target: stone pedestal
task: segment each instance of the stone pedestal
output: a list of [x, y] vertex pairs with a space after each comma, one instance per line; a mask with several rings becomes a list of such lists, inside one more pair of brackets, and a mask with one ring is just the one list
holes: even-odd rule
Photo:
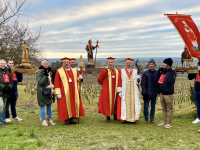
[[95, 68], [95, 65], [92, 65], [88, 64], [87, 63], [86, 68]]

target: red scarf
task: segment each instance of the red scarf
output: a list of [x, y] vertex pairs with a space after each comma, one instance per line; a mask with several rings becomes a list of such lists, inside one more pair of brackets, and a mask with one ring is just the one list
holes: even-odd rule
[[92, 47], [91, 43], [89, 43], [90, 48], [93, 50], [93, 45]]
[[126, 74], [127, 74], [129, 78], [131, 78], [133, 71], [132, 67], [130, 73], [129, 72], [127, 69], [128, 68], [125, 68]]

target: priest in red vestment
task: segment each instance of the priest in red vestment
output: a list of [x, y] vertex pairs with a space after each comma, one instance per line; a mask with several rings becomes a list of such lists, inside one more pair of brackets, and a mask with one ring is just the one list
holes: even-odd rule
[[61, 59], [64, 66], [57, 70], [55, 77], [54, 83], [55, 89], [55, 93], [57, 96], [58, 115], [59, 121], [64, 121], [64, 123], [65, 125], [70, 124], [74, 124], [77, 122], [74, 122], [73, 118], [79, 118], [80, 116], [84, 116], [84, 110], [79, 108], [83, 108], [82, 104], [80, 103], [79, 94], [77, 86], [77, 72], [75, 69], [71, 68], [70, 69], [70, 65], [69, 60], [71, 59], [64, 57], [66, 58]]
[[119, 74], [117, 69], [114, 66], [114, 59], [116, 58], [109, 57], [108, 60], [108, 65], [107, 69], [103, 69], [100, 73], [98, 77], [98, 81], [101, 86], [102, 86], [102, 90], [99, 99], [99, 113], [101, 113], [105, 115], [106, 118], [107, 116], [107, 122], [110, 122], [110, 116], [112, 116], [113, 115], [115, 120], [117, 120], [117, 103], [116, 99], [118, 83], [118, 78]]
[[139, 119], [141, 109], [141, 105], [139, 97], [139, 86], [138, 86], [140, 83], [140, 75], [138, 75], [137, 70], [132, 68], [133, 63], [134, 59], [128, 58], [126, 60], [125, 58], [126, 64], [126, 68], [121, 70], [119, 73], [119, 80], [117, 92], [118, 92], [117, 103], [117, 119], [124, 122], [137, 122]]

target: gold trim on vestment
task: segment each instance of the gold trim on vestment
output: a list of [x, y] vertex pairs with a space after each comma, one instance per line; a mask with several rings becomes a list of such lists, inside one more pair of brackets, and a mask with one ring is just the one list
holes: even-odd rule
[[55, 88], [55, 94], [61, 94], [61, 89], [59, 88]]
[[110, 69], [106, 69], [108, 70], [108, 74], [109, 86], [109, 95], [110, 109], [110, 116], [111, 116], [113, 109], [115, 105], [115, 101], [116, 95], [118, 84], [118, 71], [119, 70], [115, 69], [116, 74], [115, 81], [116, 79], [115, 93], [114, 101], [113, 108], [112, 107], [112, 77], [111, 70]]

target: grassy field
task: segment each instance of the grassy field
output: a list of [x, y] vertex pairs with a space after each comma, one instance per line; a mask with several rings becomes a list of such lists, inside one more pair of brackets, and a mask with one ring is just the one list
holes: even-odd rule
[[[167, 129], [150, 124], [145, 124], [143, 114], [142, 112], [139, 122], [134, 124], [122, 124], [121, 122], [112, 120], [110, 123], [107, 123], [105, 117], [102, 115], [97, 113], [98, 109], [98, 100], [96, 97], [93, 103], [89, 104], [86, 100], [83, 102], [86, 115], [85, 117], [81, 117], [80, 124], [63, 126], [63, 122], [59, 122], [57, 116], [57, 107], [56, 103], [52, 104], [52, 115], [57, 126], [51, 126], [45, 127], [41, 125], [39, 108], [37, 104], [36, 95], [31, 95], [28, 93], [24, 93], [25, 86], [20, 85], [19, 88], [19, 97], [17, 105], [17, 110], [18, 116], [22, 118], [23, 122], [12, 121], [10, 125], [6, 125], [2, 128], [0, 128], [0, 149], [14, 150], [16, 149], [20, 150], [51, 149], [105, 149], [113, 150], [134, 149], [174, 149], [200, 149], [200, 142], [199, 144], [200, 134], [196, 132], [200, 129], [200, 124], [192, 124], [191, 122], [197, 117], [194, 105], [189, 105], [175, 111], [172, 127], [173, 128]], [[162, 122], [162, 117], [159, 100], [158, 98], [155, 120], [158, 124]]]

